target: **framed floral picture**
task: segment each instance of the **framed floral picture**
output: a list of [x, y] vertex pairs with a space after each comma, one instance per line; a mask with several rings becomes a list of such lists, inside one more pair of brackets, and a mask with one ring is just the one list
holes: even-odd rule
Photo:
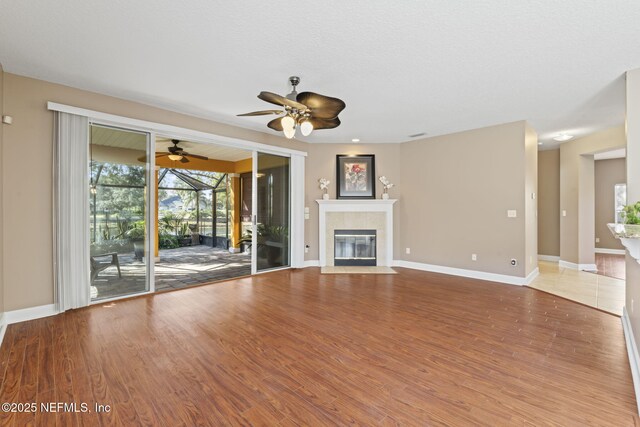
[[375, 199], [375, 155], [337, 155], [337, 199]]

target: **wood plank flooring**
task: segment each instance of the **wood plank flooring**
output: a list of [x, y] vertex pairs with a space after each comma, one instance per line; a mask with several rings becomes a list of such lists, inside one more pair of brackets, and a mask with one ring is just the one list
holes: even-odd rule
[[1, 425], [115, 426], [274, 425], [476, 425], [627, 426], [637, 422], [635, 397], [619, 318], [533, 289], [403, 269], [397, 275], [321, 275], [317, 267], [301, 270], [276, 272], [232, 281], [105, 304], [10, 326], [0, 349], [0, 402], [64, 402], [110, 405], [111, 412], [0, 413]]
[[625, 273], [626, 269], [625, 260], [625, 255], [609, 254], [595, 254], [595, 258], [597, 269], [597, 274], [615, 278], [625, 280]]

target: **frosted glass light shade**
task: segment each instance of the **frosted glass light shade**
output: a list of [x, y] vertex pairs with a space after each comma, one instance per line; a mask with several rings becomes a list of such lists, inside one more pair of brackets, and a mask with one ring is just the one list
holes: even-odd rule
[[289, 130], [294, 129], [295, 125], [295, 121], [292, 117], [288, 116], [286, 116], [281, 119], [281, 123], [283, 128], [285, 132], [289, 129]]
[[168, 156], [169, 159], [174, 161], [178, 161], [182, 159], [182, 155], [170, 154]]
[[293, 138], [295, 134], [295, 128], [291, 127], [293, 128], [285, 128], [283, 129], [285, 137], [289, 139]]
[[303, 136], [307, 136], [311, 134], [314, 128], [313, 127], [312, 123], [309, 121], [305, 121], [301, 124], [300, 129]]

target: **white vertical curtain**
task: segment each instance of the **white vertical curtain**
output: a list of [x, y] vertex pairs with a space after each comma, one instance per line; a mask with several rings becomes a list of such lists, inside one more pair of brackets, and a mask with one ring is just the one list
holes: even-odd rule
[[89, 243], [89, 125], [87, 117], [55, 111], [54, 134], [54, 244], [55, 294], [56, 309], [60, 312], [89, 305], [90, 300]]

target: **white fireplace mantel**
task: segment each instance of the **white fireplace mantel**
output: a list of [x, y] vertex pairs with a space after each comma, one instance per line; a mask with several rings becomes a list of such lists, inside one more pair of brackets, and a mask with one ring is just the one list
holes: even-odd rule
[[[319, 259], [321, 267], [327, 266], [327, 239], [333, 239], [333, 235], [329, 236], [327, 233], [327, 213], [334, 212], [368, 213], [381, 212], [385, 214], [385, 232], [386, 236], [383, 248], [377, 248], [378, 252], [384, 250], [386, 255], [382, 257], [383, 261], [380, 265], [390, 267], [393, 259], [393, 206], [397, 199], [366, 199], [362, 200], [352, 199], [326, 200], [322, 200], [315, 200], [319, 205]], [[362, 225], [366, 228], [366, 223]]]

